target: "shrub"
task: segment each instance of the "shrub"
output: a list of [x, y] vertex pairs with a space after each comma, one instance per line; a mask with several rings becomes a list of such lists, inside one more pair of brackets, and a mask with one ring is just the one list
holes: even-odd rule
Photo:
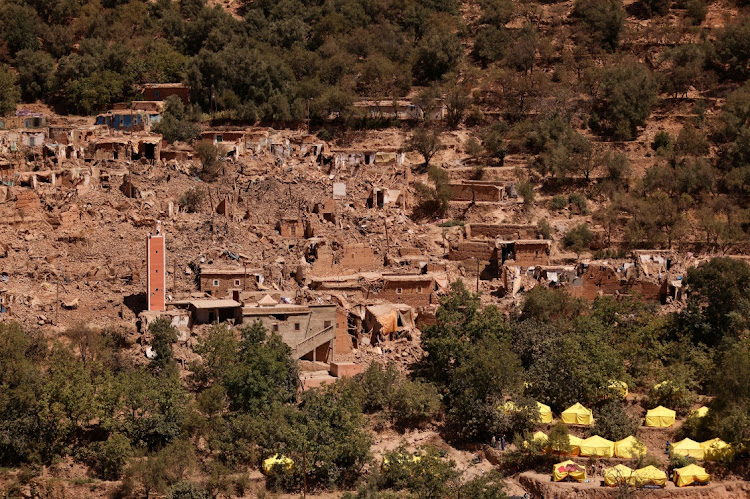
[[[649, 71], [644, 65], [637, 62], [626, 60], [619, 64], [614, 65], [602, 71], [599, 87], [594, 99], [594, 113], [596, 117], [594, 125], [599, 131], [620, 140], [631, 140], [636, 134], [637, 127], [643, 126], [657, 100], [657, 86]], [[638, 95], [637, 99], [630, 96]]]
[[177, 201], [179, 205], [185, 208], [188, 213], [196, 213], [199, 209], [205, 197], [205, 190], [198, 188], [190, 188], [179, 197]]
[[119, 479], [132, 452], [129, 440], [123, 434], [115, 433], [106, 441], [93, 444], [92, 466], [98, 477], [107, 480], [115, 480]]
[[571, 193], [568, 200], [571, 205], [576, 208], [577, 212], [584, 215], [588, 213], [587, 204], [586, 198], [580, 194], [576, 193]]
[[211, 499], [211, 496], [204, 490], [200, 488], [190, 481], [181, 481], [172, 486], [167, 494], [166, 499]]
[[396, 389], [393, 395], [392, 408], [392, 417], [397, 426], [403, 428], [414, 428], [419, 427], [431, 421], [440, 410], [440, 398], [436, 387], [428, 382], [403, 380]]
[[542, 218], [537, 224], [537, 229], [544, 239], [550, 239], [551, 237], [552, 228], [550, 224], [546, 218]]
[[665, 151], [671, 148], [673, 140], [670, 134], [663, 130], [657, 133], [651, 143], [651, 148], [658, 153], [661, 151]]
[[198, 176], [203, 180], [209, 182], [215, 181], [218, 177], [221, 169], [223, 165], [223, 161], [221, 157], [221, 152], [219, 148], [212, 144], [207, 142], [199, 142], [195, 149], [195, 152], [201, 163], [201, 169]]
[[555, 210], [561, 210], [567, 207], [568, 201], [565, 196], [559, 195], [555, 195], [551, 201], [550, 209]]
[[523, 205], [525, 210], [530, 210], [535, 200], [536, 195], [534, 189], [534, 185], [530, 182], [528, 181], [517, 184], [517, 190], [518, 194], [522, 197], [523, 201]]
[[614, 441], [620, 440], [630, 435], [634, 435], [640, 425], [640, 420], [628, 416], [624, 409], [622, 402], [617, 400], [608, 400], [597, 412], [593, 433]]
[[573, 227], [566, 232], [563, 239], [563, 245], [566, 249], [570, 249], [579, 254], [584, 251], [588, 250], [593, 239], [593, 235], [587, 223], [582, 223]]
[[593, 44], [600, 45], [613, 50], [618, 46], [626, 16], [621, 0], [576, 0], [573, 11], [573, 16], [580, 19], [585, 29], [586, 34], [591, 40]]

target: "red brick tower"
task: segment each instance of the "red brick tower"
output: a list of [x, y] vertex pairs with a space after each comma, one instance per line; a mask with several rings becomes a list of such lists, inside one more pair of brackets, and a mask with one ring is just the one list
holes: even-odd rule
[[152, 234], [149, 234], [147, 241], [147, 311], [165, 311], [166, 271], [166, 262], [165, 239], [160, 222], [157, 221]]

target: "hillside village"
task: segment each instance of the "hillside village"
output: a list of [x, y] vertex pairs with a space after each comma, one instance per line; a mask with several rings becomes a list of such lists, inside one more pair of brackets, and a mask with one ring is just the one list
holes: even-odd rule
[[[706, 256], [669, 250], [635, 250], [616, 259], [594, 260], [569, 254], [553, 240], [544, 238], [538, 226], [527, 221], [512, 177], [503, 179], [506, 168], [500, 168], [495, 181], [465, 179], [461, 168], [450, 169], [451, 211], [467, 213], [459, 226], [440, 218], [417, 224], [409, 215], [416, 201], [414, 168], [422, 161], [416, 153], [405, 151], [396, 132], [374, 134], [363, 146], [342, 148], [300, 130], [277, 130], [261, 127], [207, 127], [199, 139], [217, 146], [225, 158], [220, 182], [206, 184], [195, 176], [198, 161], [190, 147], [166, 144], [151, 128], [169, 94], [188, 100], [187, 88], [174, 84], [144, 86], [144, 100], [97, 116], [96, 123], [22, 110], [2, 123], [3, 177], [3, 315], [28, 325], [59, 327], [80, 320], [102, 325], [116, 320], [145, 332], [150, 320], [166, 313], [182, 331], [181, 342], [186, 345], [202, 326], [216, 321], [243, 324], [259, 320], [280, 334], [301, 359], [313, 361], [316, 369], [340, 360], [360, 367], [366, 351], [397, 348], [391, 342], [415, 336], [422, 325], [433, 323], [440, 297], [456, 279], [508, 310], [535, 285], [563, 289], [573, 296], [593, 300], [598, 296], [637, 296], [675, 309], [688, 296], [680, 280]], [[146, 285], [149, 274], [145, 243], [157, 230], [165, 240], [165, 257], [158, 291]], [[206, 190], [203, 210], [191, 214], [182, 197], [189, 190]], [[462, 152], [447, 150], [444, 155], [460, 164]], [[142, 355], [147, 355], [148, 338], [138, 338]], [[162, 295], [158, 306], [149, 306], [154, 293]]]
[[750, 14], [746, 0], [589, 0], [529, 2], [510, 0], [278, 0], [6, 0], [0, 8], [0, 496], [17, 498], [207, 499], [240, 497], [401, 498], [750, 498], [750, 187]]

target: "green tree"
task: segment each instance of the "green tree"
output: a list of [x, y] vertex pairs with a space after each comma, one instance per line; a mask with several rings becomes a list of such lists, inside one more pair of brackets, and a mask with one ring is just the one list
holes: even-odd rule
[[459, 38], [453, 31], [451, 26], [447, 22], [438, 21], [431, 24], [417, 48], [413, 72], [419, 81], [423, 83], [439, 80], [442, 76], [456, 68], [462, 57], [463, 51]]
[[682, 317], [685, 327], [692, 331], [694, 339], [709, 345], [716, 345], [725, 337], [739, 337], [750, 325], [748, 321], [750, 306], [750, 265], [740, 260], [728, 258], [714, 258], [696, 267], [689, 269], [686, 280], [690, 287], [689, 307]]
[[715, 45], [716, 55], [720, 70], [730, 77], [741, 81], [747, 78], [750, 73], [750, 26], [746, 17], [737, 19], [735, 23], [727, 24], [717, 35]]
[[189, 141], [197, 137], [199, 132], [195, 117], [190, 115], [186, 110], [180, 98], [176, 96], [170, 96], [166, 100], [160, 121], [153, 128], [154, 132], [162, 134], [163, 138], [169, 143], [173, 143], [177, 141]]
[[442, 216], [447, 212], [452, 194], [452, 190], [449, 177], [445, 170], [436, 166], [431, 166], [428, 170], [428, 178], [433, 182], [433, 186], [419, 182], [415, 184], [415, 188], [419, 202], [416, 208], [417, 212], [424, 216]]
[[210, 494], [190, 481], [180, 481], [170, 488], [166, 496], [167, 499], [209, 499], [211, 498]]
[[549, 432], [548, 439], [548, 444], [553, 453], [560, 455], [565, 455], [569, 454], [571, 449], [568, 429], [566, 425], [559, 420], [555, 425], [553, 425]]
[[291, 356], [291, 350], [277, 334], [268, 335], [261, 323], [257, 322], [251, 326], [243, 327], [240, 331], [242, 338], [239, 344], [236, 363], [227, 367], [223, 377], [223, 384], [229, 396], [230, 406], [233, 410], [258, 413], [276, 402], [289, 403], [295, 401], [298, 384], [298, 369], [295, 361]]
[[573, 251], [577, 254], [580, 254], [588, 250], [593, 240], [593, 235], [587, 223], [581, 223], [571, 228], [566, 231], [563, 240], [563, 245], [564, 247]]
[[618, 46], [625, 22], [626, 14], [621, 0], [607, 0], [603, 2], [592, 0], [575, 0], [573, 12], [573, 16], [581, 20], [584, 30], [585, 36], [589, 37], [593, 45], [606, 47], [612, 51]]
[[202, 180], [209, 182], [213, 182], [217, 180], [224, 164], [221, 150], [212, 143], [201, 141], [195, 146], [195, 152], [201, 163], [201, 168], [199, 175]]
[[427, 170], [432, 159], [443, 147], [442, 141], [440, 139], [440, 132], [435, 129], [430, 130], [425, 127], [418, 127], [404, 144], [404, 149], [408, 151], [416, 151], [423, 156], [424, 160], [423, 168]]
[[93, 445], [93, 451], [92, 466], [98, 477], [107, 480], [118, 480], [125, 469], [128, 459], [131, 457], [132, 451], [128, 438], [122, 434], [116, 433], [109, 436], [108, 440], [102, 442], [98, 442]]
[[18, 103], [20, 99], [20, 92], [17, 83], [17, 79], [15, 75], [7, 66], [0, 64], [0, 116], [9, 114], [15, 112]]
[[179, 334], [177, 330], [171, 323], [170, 318], [160, 317], [149, 324], [148, 330], [151, 336], [151, 346], [155, 355], [151, 363], [155, 368], [163, 369], [172, 364], [174, 360], [172, 344], [176, 342]]
[[[641, 64], [630, 60], [626, 60], [621, 63], [607, 68], [602, 71], [598, 91], [594, 97], [594, 111], [596, 115], [596, 122], [595, 127], [606, 134], [621, 140], [631, 140], [637, 133], [637, 127], [643, 126], [657, 100], [656, 85], [647, 68]], [[638, 95], [639, 99], [630, 99], [630, 95]]]
[[662, 16], [666, 15], [669, 10], [670, 4], [671, 6], [671, 1], [667, 0], [640, 0], [639, 5], [645, 17], [650, 18], [657, 16]]
[[631, 435], [635, 435], [637, 430], [640, 425], [640, 420], [629, 416], [625, 411], [622, 402], [618, 400], [610, 399], [596, 411], [595, 424], [593, 429], [593, 433], [610, 440], [617, 441]]
[[33, 102], [37, 100], [44, 100], [50, 97], [52, 91], [54, 67], [55, 61], [50, 55], [43, 51], [39, 51], [23, 50], [18, 53], [15, 62], [15, 66], [19, 74], [18, 81], [19, 85], [22, 90], [22, 97], [27, 102]]

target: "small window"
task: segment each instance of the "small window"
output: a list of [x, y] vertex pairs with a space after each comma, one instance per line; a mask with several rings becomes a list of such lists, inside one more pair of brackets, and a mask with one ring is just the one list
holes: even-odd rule
[[277, 324], [273, 324], [273, 332], [278, 332], [279, 330], [279, 325]]
[[419, 295], [420, 294], [423, 292], [423, 288], [420, 286], [419, 285], [416, 289], [416, 291]]
[[219, 285], [219, 280], [215, 279], [213, 281], [213, 285], [214, 287], [218, 287]]
[[223, 135], [216, 135], [215, 141], [218, 143], [224, 142], [223, 141]]
[[158, 273], [158, 269], [154, 269], [155, 273]]
[[295, 331], [300, 331], [300, 323], [295, 323], [294, 326]]
[[234, 283], [236, 287], [241, 285], [241, 281], [239, 279], [235, 279]]
[[398, 294], [398, 295], [402, 294], [402, 290], [403, 292], [402, 288], [397, 288], [396, 290], [396, 294]]
[[324, 321], [324, 328], [326, 329], [330, 327], [331, 327], [331, 321]]

